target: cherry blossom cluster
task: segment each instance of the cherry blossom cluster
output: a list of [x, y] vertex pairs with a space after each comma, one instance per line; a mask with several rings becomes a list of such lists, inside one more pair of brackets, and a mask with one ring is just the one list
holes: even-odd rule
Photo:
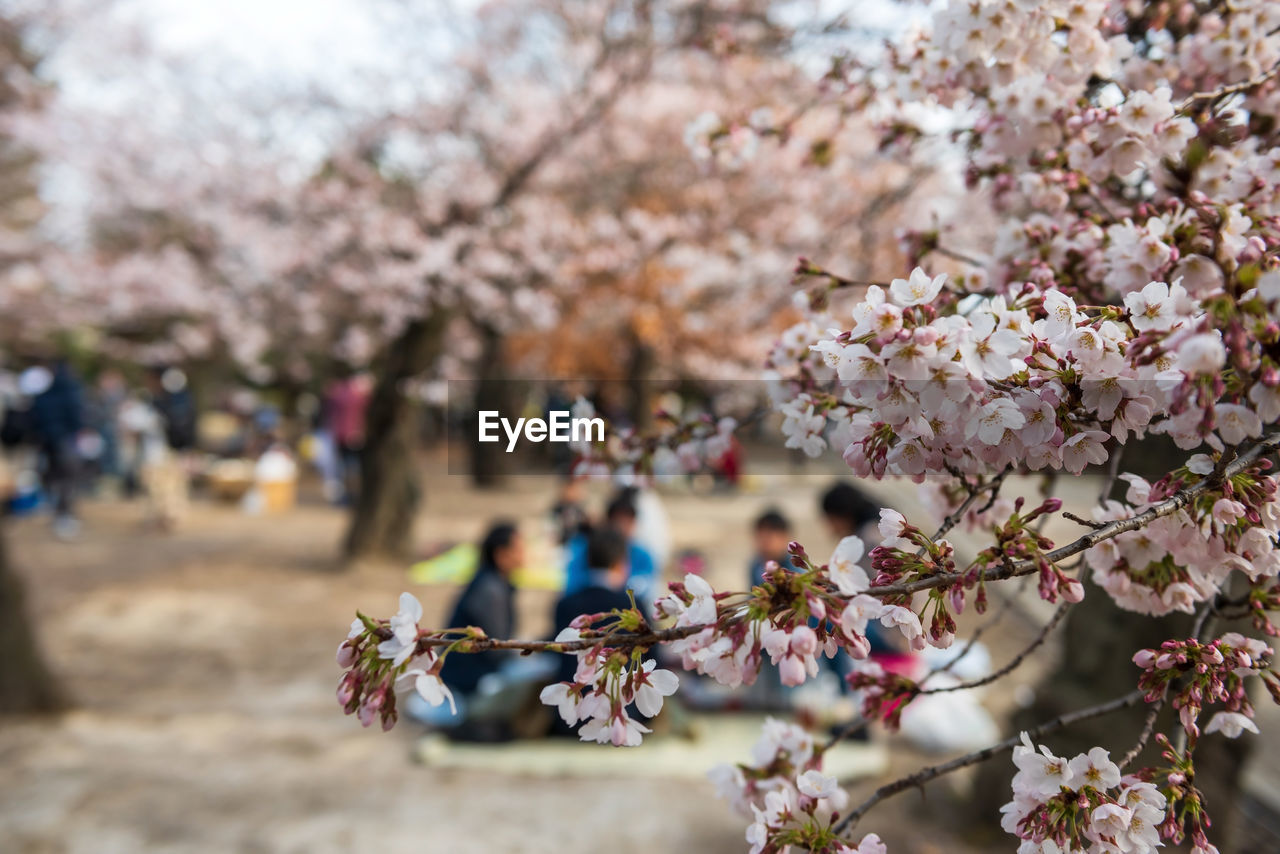
[[[1280, 553], [1275, 538], [1280, 529], [1280, 504], [1275, 477], [1267, 473], [1271, 465], [1264, 459], [1215, 488], [1201, 492], [1193, 502], [1135, 531], [1125, 533], [1092, 547], [1085, 555], [1097, 582], [1125, 609], [1156, 616], [1174, 611], [1191, 612], [1200, 603], [1212, 597], [1234, 569], [1244, 574], [1253, 585], [1273, 580], [1280, 574]], [[1133, 517], [1185, 488], [1212, 477], [1220, 459], [1199, 453], [1191, 457], [1186, 465], [1152, 484], [1133, 474], [1120, 475], [1129, 485], [1124, 501], [1109, 500], [1095, 510], [1094, 517], [1099, 523]]]
[[1181, 725], [1193, 742], [1199, 735], [1198, 717], [1205, 706], [1215, 703], [1224, 707], [1213, 715], [1204, 733], [1221, 732], [1229, 738], [1236, 738], [1244, 731], [1259, 732], [1252, 719], [1254, 712], [1245, 688], [1245, 679], [1266, 673], [1271, 677], [1267, 682], [1269, 687], [1274, 687], [1276, 676], [1269, 671], [1274, 651], [1263, 642], [1232, 631], [1207, 644], [1196, 640], [1166, 641], [1157, 649], [1143, 649], [1134, 655], [1133, 662], [1143, 670], [1138, 685], [1147, 692], [1148, 703], [1172, 693], [1172, 706], [1178, 713]]
[[440, 678], [444, 657], [431, 648], [421, 649], [418, 643], [423, 634], [419, 626], [423, 611], [418, 599], [408, 592], [401, 594], [398, 613], [386, 621], [375, 621], [362, 615], [353, 620], [347, 639], [339, 646], [336, 656], [338, 665], [345, 670], [337, 690], [337, 700], [347, 714], [355, 714], [364, 727], [379, 719], [384, 730], [392, 729], [398, 718], [395, 689], [410, 687], [432, 706], [447, 704], [456, 709], [452, 693]]
[[[1106, 461], [1108, 442], [1121, 443], [1154, 431], [1168, 433], [1185, 449], [1206, 442], [1217, 449], [1261, 436], [1263, 421], [1276, 418], [1275, 390], [1280, 374], [1260, 353], [1259, 341], [1280, 340], [1280, 323], [1270, 291], [1272, 281], [1280, 298], [1280, 271], [1265, 274], [1237, 300], [1207, 305], [1191, 298], [1180, 282], [1153, 281], [1125, 297], [1123, 306], [1085, 306], [1056, 288], [1027, 281], [1005, 296], [944, 294], [945, 275], [930, 277], [917, 267], [908, 279], [895, 279], [887, 290], [872, 284], [854, 310], [851, 330], [830, 329], [790, 370], [796, 395], [780, 405], [789, 444], [815, 456], [833, 442], [855, 473], [865, 476], [906, 475], [922, 479], [928, 473], [950, 471], [972, 474], [997, 470], [1011, 464], [1079, 473], [1088, 465]], [[1222, 335], [1223, 313], [1238, 315], [1239, 335]], [[1238, 372], [1230, 390], [1221, 377], [1228, 365]]]
[[1097, 747], [1071, 758], [1058, 757], [1042, 744], [1038, 749], [1024, 731], [1021, 745], [1013, 749], [1013, 761], [1018, 770], [1013, 780], [1013, 800], [1002, 808], [1002, 827], [1023, 841], [1018, 852], [1045, 852], [1049, 854], [1078, 851], [1093, 854], [1118, 851], [1146, 854], [1163, 845], [1160, 829], [1166, 818], [1166, 797], [1157, 786], [1134, 775], [1124, 775], [1105, 749]]
[[772, 116], [768, 108], [759, 108], [746, 123], [726, 123], [716, 112], [705, 111], [689, 122], [684, 131], [684, 141], [696, 161], [729, 170], [739, 169], [754, 159], [759, 149], [761, 134], [772, 126]]
[[[657, 617], [672, 626], [666, 644], [683, 666], [731, 687], [752, 682], [767, 656], [788, 686], [810, 679], [822, 654], [867, 655], [866, 627], [873, 619], [900, 631], [910, 647], [950, 645], [967, 599], [982, 612], [988, 582], [1035, 573], [1043, 599], [1078, 603], [1084, 587], [1059, 557], [1084, 553], [1095, 578], [1124, 608], [1152, 615], [1230, 605], [1257, 616], [1276, 604], [1276, 486], [1258, 452], [1234, 465], [1280, 416], [1280, 158], [1269, 128], [1280, 114], [1280, 11], [1258, 0], [1212, 6], [1077, 0], [977, 0], [942, 5], [871, 74], [853, 62], [824, 81], [824, 98], [847, 83], [847, 107], [877, 122], [880, 148], [911, 170], [928, 161], [950, 170], [967, 192], [962, 202], [940, 199], [912, 221], [898, 244], [907, 261], [875, 285], [802, 261], [797, 278], [821, 283], [797, 301], [803, 316], [780, 336], [769, 358], [771, 388], [789, 445], [814, 456], [834, 447], [858, 476], [936, 478], [994, 539], [966, 566], [945, 536], [954, 519], [932, 536], [892, 511], [883, 515], [878, 546], [847, 538], [821, 566], [793, 544], [790, 569], [773, 566], [750, 592], [717, 592], [700, 576], [688, 575], [657, 603]], [[1201, 708], [1220, 707], [1205, 729], [1236, 735], [1252, 723], [1242, 680], [1258, 674], [1274, 692], [1277, 680], [1260, 643], [1229, 635], [1212, 642], [1178, 641], [1138, 655], [1147, 700], [1177, 707], [1189, 738], [1185, 751], [1158, 734], [1168, 766], [1126, 775], [1101, 746], [1067, 760], [1025, 740], [1013, 753], [1018, 772], [1004, 824], [1026, 851], [1148, 851], [1188, 834], [1199, 852], [1211, 851], [1191, 757]], [[804, 734], [773, 722], [751, 764], [715, 772], [722, 789], [753, 819], [747, 837], [754, 851], [850, 851], [834, 830], [847, 803]], [[1114, 458], [1121, 445], [1162, 433], [1196, 457], [1154, 484], [1129, 476], [1126, 501], [1104, 503], [1075, 546], [1055, 548], [1041, 525], [1061, 504], [1000, 498], [1000, 472], [1029, 469], [1076, 474]], [[586, 622], [575, 637], [595, 642], [580, 654], [574, 682], [548, 689], [544, 698], [599, 739], [628, 745], [644, 733], [626, 709], [659, 703], [668, 685], [620, 635], [587, 636]], [[814, 169], [828, 168], [833, 145], [852, 141], [814, 125], [771, 134], [772, 119], [725, 121], [718, 112], [700, 115], [686, 127], [686, 143], [700, 162], [742, 171], [768, 159], [763, 139], [806, 148]], [[920, 686], [867, 666], [852, 677], [868, 717], [892, 723]], [[1229, 600], [1220, 592], [1233, 569], [1251, 581], [1243, 599]], [[870, 835], [856, 849], [881, 850]]]
[[[659, 410], [655, 415], [653, 429], [642, 432], [630, 427], [617, 427], [609, 422], [603, 441], [580, 440], [571, 444], [578, 457], [573, 470], [577, 477], [624, 477], [628, 476], [659, 477], [697, 473], [717, 464], [729, 450], [733, 434], [739, 425], [731, 416], [714, 419], [708, 415], [681, 417]], [[580, 397], [573, 405], [573, 418], [596, 418], [594, 404]]]
[[751, 750], [751, 762], [734, 765], [724, 764], [715, 767], [708, 773], [721, 797], [727, 799], [738, 813], [753, 820], [745, 833], [752, 854], [773, 854], [790, 850], [800, 850], [825, 854], [885, 854], [887, 849], [876, 834], [868, 834], [853, 848], [832, 830], [832, 823], [847, 806], [848, 797], [835, 778], [821, 772], [823, 749], [815, 744], [811, 734], [799, 726], [769, 717], [763, 726], [762, 735]]
[[704, 578], [690, 574], [684, 581], [670, 584], [671, 592], [655, 604], [658, 618], [673, 618], [676, 628], [690, 627], [697, 630], [669, 645], [670, 651], [681, 658], [682, 665], [730, 687], [753, 683], [766, 656], [777, 667], [782, 684], [795, 686], [818, 674], [818, 656], [832, 657], [842, 648], [856, 659], [865, 659], [871, 649], [865, 633], [868, 623], [876, 619], [887, 628], [897, 629], [912, 647], [922, 648], [924, 631], [917, 613], [908, 605], [884, 602], [866, 593], [872, 585], [860, 563], [866, 547], [858, 537], [847, 537], [840, 542], [827, 564], [815, 565], [797, 542], [791, 545], [790, 560], [794, 569], [783, 569], [773, 562], [767, 566], [762, 584], [742, 594], [716, 593]]
[[[655, 659], [643, 660], [641, 648], [626, 650], [606, 647], [607, 639], [576, 653], [578, 662], [572, 682], [559, 682], [546, 687], [539, 693], [542, 703], [556, 707], [562, 719], [569, 725], [582, 724], [578, 732], [581, 740], [623, 746], [638, 746], [650, 729], [629, 714], [631, 706], [647, 719], [661, 712], [664, 698], [673, 694], [678, 689], [678, 678], [674, 673], [658, 668]], [[595, 614], [585, 616], [576, 621], [581, 625], [567, 627], [556, 638], [557, 643], [583, 640], [581, 628], [613, 616], [618, 627], [628, 627], [625, 614]]]

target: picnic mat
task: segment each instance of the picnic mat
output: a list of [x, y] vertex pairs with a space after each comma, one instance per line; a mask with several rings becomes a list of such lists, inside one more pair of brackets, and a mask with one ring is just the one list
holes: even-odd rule
[[[431, 585], [435, 584], [460, 585], [466, 584], [476, 572], [478, 561], [478, 549], [474, 544], [466, 543], [451, 547], [430, 558], [413, 564], [408, 570], [409, 580], [416, 584]], [[512, 582], [519, 589], [560, 591], [564, 588], [565, 574], [552, 555], [543, 555], [533, 550], [529, 566], [518, 568], [512, 575]]]
[[[750, 762], [750, 749], [759, 738], [764, 715], [740, 714], [692, 715], [696, 736], [690, 739], [674, 735], [646, 736], [642, 745], [634, 748], [621, 748], [560, 738], [515, 741], [499, 744], [452, 743], [436, 732], [420, 738], [415, 749], [415, 758], [428, 767], [443, 769], [469, 769], [536, 777], [607, 777], [634, 776], [703, 779], [709, 769], [720, 763]], [[823, 771], [845, 781], [882, 774], [888, 769], [888, 752], [883, 744], [848, 742], [836, 746], [825, 755]]]

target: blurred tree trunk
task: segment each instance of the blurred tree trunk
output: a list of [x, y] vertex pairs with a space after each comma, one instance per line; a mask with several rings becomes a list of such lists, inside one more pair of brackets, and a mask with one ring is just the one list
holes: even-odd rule
[[[1085, 600], [1071, 609], [1062, 628], [1062, 658], [1038, 686], [1033, 704], [1014, 715], [1009, 731], [1015, 733], [1069, 712], [1117, 698], [1136, 689], [1139, 671], [1130, 658], [1138, 649], [1158, 647], [1165, 639], [1187, 637], [1195, 619], [1190, 615], [1178, 614], [1156, 619], [1121, 610], [1104, 591], [1087, 579]], [[1202, 737], [1196, 750], [1197, 786], [1204, 792], [1213, 822], [1210, 839], [1224, 851], [1231, 851], [1242, 766], [1252, 742], [1245, 738], [1230, 740], [1217, 736]], [[1149, 710], [1147, 704], [1140, 705], [1077, 724], [1042, 740], [1058, 755], [1071, 756], [1097, 745], [1107, 747], [1116, 762], [1136, 743]], [[970, 816], [994, 835], [1004, 833], [998, 828], [999, 807], [1011, 799], [1012, 762], [1005, 756], [984, 764], [978, 774]], [[1126, 771], [1163, 763], [1153, 739]], [[1177, 717], [1167, 706], [1158, 720], [1156, 732], [1172, 733]]]
[[[474, 400], [476, 413], [485, 410], [498, 411], [502, 417], [515, 418], [520, 414], [512, 409], [512, 385], [506, 361], [505, 340], [500, 331], [488, 324], [476, 324], [481, 339], [482, 348]], [[507, 473], [506, 435], [500, 432], [500, 443], [479, 443], [478, 423], [473, 423], [468, 432], [468, 446], [470, 450], [470, 471], [474, 485], [483, 488], [494, 488], [501, 484]]]
[[631, 355], [627, 372], [627, 382], [629, 390], [629, 414], [634, 428], [639, 432], [647, 431], [652, 427], [654, 410], [654, 387], [653, 376], [657, 363], [657, 357], [654, 347], [646, 341], [639, 333], [633, 332], [631, 338]]
[[40, 714], [53, 712], [65, 707], [65, 700], [42, 656], [26, 609], [24, 583], [9, 564], [5, 528], [0, 523], [0, 714]]
[[361, 482], [344, 545], [345, 557], [358, 558], [376, 555], [403, 557], [410, 552], [413, 521], [422, 499], [420, 480], [414, 461], [418, 422], [417, 405], [405, 396], [405, 384], [428, 369], [442, 350], [448, 318], [446, 312], [434, 311], [423, 319], [412, 321], [389, 347], [379, 371], [366, 414], [365, 444], [360, 456]]

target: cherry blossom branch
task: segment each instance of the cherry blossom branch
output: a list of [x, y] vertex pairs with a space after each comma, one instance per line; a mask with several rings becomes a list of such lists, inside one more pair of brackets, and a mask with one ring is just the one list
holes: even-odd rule
[[[1020, 734], [982, 749], [933, 766], [929, 766], [877, 788], [874, 793], [857, 807], [846, 814], [832, 827], [835, 832], [840, 833], [855, 826], [859, 819], [880, 802], [909, 789], [921, 787], [926, 783], [957, 770], [988, 760], [1008, 751], [1022, 743]], [[1026, 730], [1027, 735], [1034, 740], [1077, 723], [1137, 705], [1146, 696], [1143, 691], [1138, 690], [1111, 701], [1060, 716], [1036, 727]]]
[[933, 251], [951, 259], [979, 268], [984, 268], [986, 265], [982, 262], [970, 256], [955, 250], [939, 245], [932, 246]]
[[944, 536], [957, 525], [980, 496], [991, 491], [991, 500], [994, 500], [1005, 478], [1011, 472], [1011, 467], [1006, 467], [991, 480], [984, 484], [974, 487], [965, 485], [968, 492], [967, 496], [961, 504], [945, 518], [931, 539], [936, 540]]
[[[418, 655], [434, 647], [446, 647], [458, 645], [458, 650], [473, 653], [498, 650], [513, 650], [528, 654], [538, 652], [568, 653], [589, 649], [603, 642], [610, 647], [623, 648], [646, 647], [677, 640], [691, 636], [711, 626], [696, 625], [652, 630], [647, 632], [610, 634], [606, 632], [584, 632], [581, 639], [561, 642], [475, 637], [469, 635], [476, 630], [450, 629], [422, 636], [417, 639]], [[381, 640], [392, 638], [392, 631], [386, 627], [380, 627], [371, 633]]]
[[1265, 71], [1251, 79], [1222, 87], [1210, 91], [1194, 93], [1183, 101], [1178, 108], [1179, 112], [1185, 111], [1198, 102], [1206, 100], [1214, 101], [1255, 88], [1264, 84], [1280, 73], [1280, 62], [1277, 62]]
[[[1003, 666], [984, 677], [950, 686], [921, 690], [918, 694], [934, 694], [952, 692], [977, 688], [994, 682], [1016, 669], [1031, 653], [1045, 642], [1049, 635], [1065, 616], [1072, 603], [1064, 601], [1040, 630], [1036, 637], [1012, 659]], [[968, 652], [968, 646], [959, 657], [953, 660], [957, 661]]]
[[1169, 687], [1172, 683], [1168, 683], [1160, 697], [1152, 703], [1144, 722], [1142, 729], [1136, 742], [1133, 746], [1117, 763], [1118, 767], [1122, 770], [1135, 760], [1150, 740], [1154, 732], [1155, 725], [1167, 699]]
[[[1143, 726], [1136, 742], [1117, 764], [1122, 770], [1135, 760], [1153, 736], [1157, 720], [1167, 701], [1170, 690], [1175, 683], [1171, 681], [1165, 684], [1158, 698], [1151, 702], [1151, 707], [1144, 720]], [[1216, 596], [1207, 601], [1197, 614], [1190, 636], [1200, 640], [1205, 630], [1209, 616], [1216, 609], [1216, 600], [1220, 597]]]
[[[1235, 459], [1218, 474], [1209, 476], [1190, 486], [1182, 489], [1167, 499], [1132, 517], [1112, 521], [1072, 542], [1047, 553], [1048, 560], [1054, 563], [1081, 553], [1098, 544], [1124, 533], [1141, 529], [1157, 519], [1173, 514], [1192, 502], [1195, 498], [1245, 469], [1259, 458], [1280, 448], [1280, 433], [1276, 433], [1263, 440]], [[966, 573], [944, 573], [908, 581], [872, 587], [866, 591], [868, 595], [879, 597], [906, 595], [920, 591], [962, 583]], [[984, 574], [984, 581], [993, 581], [1026, 575], [1039, 571], [1039, 564], [1034, 558], [1010, 562]]]

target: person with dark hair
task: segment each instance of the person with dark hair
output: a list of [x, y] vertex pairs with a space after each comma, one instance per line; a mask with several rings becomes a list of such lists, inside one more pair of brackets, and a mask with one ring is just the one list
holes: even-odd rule
[[851, 484], [844, 482], [837, 482], [824, 493], [821, 500], [822, 513], [830, 531], [838, 540], [848, 536], [860, 535], [865, 527], [878, 523], [880, 506]]
[[[456, 602], [447, 625], [452, 628], [476, 627], [482, 629], [491, 638], [509, 638], [514, 636], [515, 622], [514, 588], [510, 576], [524, 562], [524, 545], [519, 530], [513, 522], [503, 520], [492, 525], [481, 542], [477, 571]], [[442, 680], [456, 693], [467, 694], [474, 692], [482, 677], [499, 670], [506, 655], [503, 651], [492, 650], [473, 654], [447, 656], [441, 675]]]
[[[529, 706], [549, 670], [549, 666], [535, 666], [531, 672], [520, 659], [506, 651], [494, 650], [447, 656], [440, 677], [452, 693], [457, 709], [456, 714], [447, 706], [431, 707], [413, 693], [406, 698], [406, 714], [411, 718], [439, 727], [456, 740], [487, 742], [505, 741], [513, 737], [513, 726], [522, 711]], [[514, 522], [500, 521], [492, 525], [479, 545], [479, 565], [475, 574], [456, 602], [447, 625], [457, 630], [476, 626], [492, 638], [509, 638], [515, 635], [515, 591], [510, 576], [524, 561], [524, 542]]]
[[769, 508], [756, 519], [753, 526], [753, 537], [755, 550], [750, 569], [750, 582], [753, 587], [763, 583], [766, 565], [771, 561], [775, 561], [780, 567], [790, 570], [794, 569], [788, 551], [788, 546], [792, 539], [792, 530], [790, 521], [776, 508]]
[[[567, 593], [560, 598], [554, 607], [553, 624], [557, 632], [566, 628], [580, 615], [602, 613], [631, 607], [631, 600], [625, 591], [628, 573], [627, 561], [628, 543], [619, 531], [602, 526], [591, 532], [586, 539], [585, 558], [588, 569], [586, 586], [572, 593]], [[573, 681], [577, 660], [574, 656], [561, 655], [559, 659], [557, 681]]]
[[72, 539], [79, 530], [79, 522], [74, 513], [75, 496], [79, 486], [80, 456], [77, 446], [78, 435], [85, 425], [84, 403], [81, 384], [67, 361], [58, 359], [51, 368], [39, 365], [25, 371], [19, 383], [31, 397], [29, 412], [31, 433], [39, 450], [44, 470], [43, 475], [44, 486], [53, 506], [54, 515], [53, 530], [58, 539]]
[[[607, 506], [604, 526], [621, 534], [627, 544], [627, 572], [626, 583], [634, 592], [640, 601], [647, 603], [652, 596], [657, 574], [656, 564], [648, 551], [635, 540], [635, 534], [638, 513], [634, 491], [624, 490], [614, 496]], [[580, 534], [568, 543], [568, 558], [564, 594], [572, 594], [588, 586], [590, 581], [587, 553], [588, 535]]]
[[170, 448], [175, 452], [182, 453], [194, 449], [197, 443], [198, 416], [195, 399], [185, 373], [176, 367], [156, 367], [149, 374], [149, 387], [152, 397], [152, 403], [163, 419], [165, 436]]
[[[878, 542], [874, 530], [879, 521], [880, 505], [848, 482], [840, 481], [829, 488], [821, 498], [821, 509], [828, 528], [837, 541], [850, 536], [858, 536], [868, 545], [863, 555], [868, 555], [872, 546]], [[880, 654], [896, 652], [886, 633], [874, 620], [867, 628], [866, 634], [873, 654]], [[843, 655], [832, 660], [843, 678], [848, 669], [848, 661]], [[869, 577], [874, 577], [875, 573], [866, 565]]]
[[[751, 586], [763, 584], [766, 565], [772, 560], [784, 569], [794, 571], [788, 550], [788, 546], [792, 539], [792, 529], [790, 521], [777, 508], [768, 508], [757, 517], [752, 527], [755, 551], [749, 571]], [[762, 663], [755, 683], [748, 692], [748, 701], [754, 708], [771, 711], [786, 710], [790, 707], [791, 689], [783, 685], [778, 669], [766, 656]]]

